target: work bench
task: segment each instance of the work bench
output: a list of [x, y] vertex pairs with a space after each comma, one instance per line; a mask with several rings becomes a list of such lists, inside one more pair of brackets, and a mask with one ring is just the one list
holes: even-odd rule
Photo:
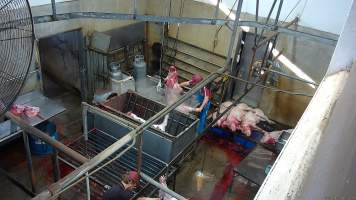
[[[67, 110], [61, 105], [53, 100], [46, 97], [38, 91], [33, 91], [20, 96], [16, 100], [14, 104], [26, 105], [31, 106], [35, 106], [40, 108], [40, 112], [38, 116], [32, 117], [28, 117], [22, 114], [21, 117], [28, 125], [35, 126]], [[22, 131], [19, 126], [9, 120], [5, 120], [5, 121], [0, 123], [0, 146], [8, 142], [21, 136]]]

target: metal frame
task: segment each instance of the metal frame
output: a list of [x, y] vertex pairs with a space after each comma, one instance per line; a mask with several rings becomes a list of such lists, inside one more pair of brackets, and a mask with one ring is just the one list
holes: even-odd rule
[[[232, 26], [234, 20], [226, 19], [196, 18], [184, 17], [162, 16], [132, 14], [118, 13], [89, 12], [74, 12], [70, 13], [56, 14], [56, 18], [52, 15], [48, 15], [38, 16], [34, 17], [34, 24], [66, 20], [75, 19], [104, 19], [127, 20], [133, 20], [149, 22], [155, 22], [175, 24], [187, 24], [224, 25]], [[302, 37], [311, 40], [323, 43], [330, 45], [335, 45], [339, 37], [327, 37], [309, 33], [290, 29], [272, 25], [262, 23], [254, 21], [240, 21], [239, 26], [245, 26], [263, 29], [277, 32], [289, 35], [296, 37]]]

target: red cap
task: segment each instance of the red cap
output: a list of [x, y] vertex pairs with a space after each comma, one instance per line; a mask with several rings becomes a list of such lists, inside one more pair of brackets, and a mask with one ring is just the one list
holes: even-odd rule
[[130, 171], [128, 175], [128, 178], [133, 181], [136, 182], [140, 181], [139, 180], [139, 176], [137, 172], [135, 171]]
[[194, 76], [193, 74], [191, 81], [190, 80], [190, 85], [195, 85], [203, 80], [203, 77], [201, 75], [195, 74]]

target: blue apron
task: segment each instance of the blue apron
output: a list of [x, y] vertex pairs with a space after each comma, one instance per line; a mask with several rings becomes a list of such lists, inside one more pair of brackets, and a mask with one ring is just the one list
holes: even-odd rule
[[[198, 134], [202, 134], [205, 128], [207, 116], [208, 116], [208, 112], [211, 106], [211, 101], [209, 100], [207, 104], [203, 107], [203, 109], [199, 114], [199, 123], [197, 129]], [[204, 96], [201, 91], [196, 94], [196, 98], [197, 100], [200, 104], [203, 103], [204, 99]]]

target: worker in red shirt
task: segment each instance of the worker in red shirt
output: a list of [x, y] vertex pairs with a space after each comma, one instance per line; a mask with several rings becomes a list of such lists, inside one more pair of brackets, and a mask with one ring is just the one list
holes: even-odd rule
[[[197, 97], [197, 99], [200, 104], [197, 108], [194, 109], [194, 111], [199, 113], [199, 120], [200, 118], [199, 124], [197, 130], [200, 135], [203, 131], [204, 131], [207, 117], [209, 109], [210, 109], [211, 105], [212, 92], [210, 90], [207, 86], [205, 86], [198, 92]], [[204, 79], [201, 75], [193, 75], [191, 80], [189, 81], [184, 82], [180, 83], [181, 88], [182, 87], [186, 87], [188, 86], [193, 87]]]

